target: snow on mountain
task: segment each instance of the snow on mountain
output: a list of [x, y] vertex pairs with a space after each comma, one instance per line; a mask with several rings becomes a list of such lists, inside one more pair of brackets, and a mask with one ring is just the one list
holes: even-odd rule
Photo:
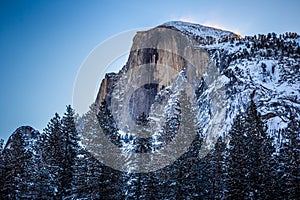
[[282, 129], [286, 128], [292, 116], [300, 119], [300, 86], [299, 55], [299, 36], [292, 38], [283, 38], [281, 39], [269, 36], [269, 38], [261, 36], [261, 38], [248, 37], [247, 39], [231, 41], [217, 44], [203, 45], [200, 47], [207, 50], [211, 55], [211, 59], [218, 67], [221, 76], [226, 76], [230, 81], [225, 83], [226, 87], [227, 101], [227, 116], [225, 125], [228, 133], [235, 118], [238, 114], [245, 111], [252, 97], [258, 109], [268, 127], [267, 132], [272, 135]]
[[[230, 131], [236, 117], [247, 110], [252, 99], [254, 101], [261, 116], [268, 127], [267, 132], [271, 135], [286, 127], [292, 115], [299, 118], [300, 114], [299, 99], [300, 74], [299, 69], [299, 35], [292, 33], [278, 36], [274, 33], [266, 35], [250, 36], [243, 38], [236, 34], [231, 32], [186, 22], [173, 21], [161, 25], [148, 31], [138, 33], [133, 42], [133, 48], [126, 65], [119, 74], [114, 74], [112, 79], [104, 80], [99, 91], [98, 97], [103, 97], [110, 107], [111, 98], [115, 101], [115, 106], [128, 110], [124, 112], [127, 116], [130, 109], [126, 103], [125, 96], [132, 100], [127, 91], [131, 83], [138, 86], [144, 79], [158, 83], [157, 94], [158, 99], [166, 98], [159, 107], [157, 101], [151, 102], [152, 106], [150, 110], [144, 113], [150, 114], [150, 120], [159, 121], [159, 114], [176, 117], [174, 113], [169, 113], [167, 102], [173, 94], [183, 89], [185, 84], [181, 83], [172, 88], [180, 73], [187, 71], [187, 81], [194, 80], [192, 84], [196, 88], [197, 98], [197, 104], [193, 104], [193, 109], [198, 111], [197, 124], [204, 140], [205, 149], [212, 149], [219, 135], [225, 137]], [[128, 117], [121, 117], [118, 109], [112, 109], [117, 120], [123, 122], [121, 129], [130, 125], [127, 121]], [[162, 66], [169, 66], [176, 70], [171, 80], [165, 80], [166, 71]], [[187, 62], [182, 59], [179, 52], [188, 52], [182, 57], [189, 58], [193, 65], [185, 67]], [[151, 66], [157, 72], [152, 74], [143, 69], [144, 64]], [[167, 34], [169, 29], [176, 30], [171, 35]], [[163, 46], [174, 54], [161, 49]], [[97, 98], [96, 102], [101, 103], [101, 99]], [[117, 83], [124, 78], [125, 82]], [[133, 100], [139, 103], [138, 97]], [[147, 49], [143, 47], [146, 42]], [[156, 111], [158, 107], [162, 112]], [[126, 77], [132, 77], [128, 81]], [[205, 72], [202, 77], [201, 72]], [[141, 81], [136, 84], [136, 80]], [[188, 49], [192, 49], [189, 53]]]
[[160, 27], [168, 27], [176, 29], [185, 34], [200, 42], [202, 44], [216, 43], [221, 42], [227, 39], [241, 38], [240, 36], [232, 32], [214, 28], [213, 27], [203, 26], [203, 25], [186, 22], [176, 21], [173, 21], [165, 23]]

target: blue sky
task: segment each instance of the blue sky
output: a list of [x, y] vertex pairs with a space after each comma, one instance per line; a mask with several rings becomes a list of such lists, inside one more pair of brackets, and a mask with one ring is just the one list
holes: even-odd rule
[[300, 0], [278, 0], [268, 1], [254, 0], [250, 1], [222, 0], [203, 1], [199, 0], [191, 1], [155, 1], [122, 1], [104, 0], [100, 1], [56, 0], [47, 1], [19, 0], [0, 0], [0, 86], [1, 90], [0, 107], [0, 138], [6, 139], [17, 128], [22, 125], [30, 125], [41, 131], [56, 112], [64, 114], [66, 104], [72, 104], [73, 85], [80, 66], [92, 49], [109, 37], [124, 31], [141, 27], [152, 27], [171, 20], [182, 20], [215, 26], [234, 31], [244, 35], [273, 32], [280, 33], [291, 31], [300, 33]]

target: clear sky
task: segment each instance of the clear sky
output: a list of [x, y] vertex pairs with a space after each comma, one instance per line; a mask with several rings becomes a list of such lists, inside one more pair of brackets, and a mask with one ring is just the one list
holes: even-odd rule
[[30, 125], [41, 131], [56, 112], [62, 115], [67, 104], [72, 104], [72, 97], [73, 85], [80, 66], [91, 50], [104, 40], [120, 32], [141, 27], [152, 27], [171, 20], [182, 20], [220, 27], [244, 35], [273, 32], [280, 33], [291, 31], [300, 33], [300, 0], [272, 0], [268, 1], [256, 0], [239, 1], [235, 0], [208, 0], [183, 1], [169, 0], [159, 1], [155, 0], [147, 1], [139, 0], [135, 1], [91, 0], [48, 0], [25, 0], [0, 0], [0, 86], [1, 90], [0, 107], [0, 138], [7, 140], [8, 136], [17, 128], [22, 125]]

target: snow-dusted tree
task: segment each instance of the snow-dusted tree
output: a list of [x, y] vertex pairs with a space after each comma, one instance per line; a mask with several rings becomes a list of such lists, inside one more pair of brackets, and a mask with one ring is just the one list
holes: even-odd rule
[[64, 165], [63, 166], [64, 154], [63, 150], [64, 148], [64, 140], [62, 132], [61, 121], [59, 114], [55, 113], [55, 115], [50, 121], [45, 129], [44, 128], [44, 133], [42, 137], [42, 141], [43, 152], [42, 154], [46, 164], [46, 167], [50, 174], [49, 181], [51, 185], [51, 189], [53, 192], [53, 197], [58, 198], [56, 199], [61, 199], [63, 195], [63, 190], [61, 182], [62, 176], [62, 172]]
[[275, 166], [272, 155], [275, 151], [272, 145], [271, 139], [267, 136], [264, 125], [260, 118], [260, 116], [253, 101], [252, 100], [250, 106], [245, 114], [237, 117], [229, 136], [231, 136], [228, 163], [228, 177], [226, 181], [227, 188], [225, 189], [228, 191], [227, 196], [230, 199], [243, 199], [247, 198], [258, 199], [267, 199], [271, 198], [275, 189], [275, 180], [274, 178]]
[[98, 161], [96, 158], [94, 158], [92, 154], [88, 152], [83, 149], [79, 150], [78, 155], [75, 160], [75, 166], [74, 183], [73, 195], [75, 199], [80, 199], [84, 198], [91, 199], [103, 199], [103, 196], [102, 191], [103, 185], [100, 183], [104, 180], [102, 180], [102, 165]]
[[[4, 163], [3, 150], [4, 141], [2, 138], [0, 141], [0, 183], [4, 183], [4, 171], [5, 167]], [[2, 188], [3, 186], [0, 187], [0, 192], [2, 192]]]
[[4, 146], [3, 148], [4, 142], [4, 140], [2, 139], [0, 139], [0, 155], [1, 157], [2, 153]]
[[99, 106], [95, 103], [93, 103], [90, 107], [89, 111], [85, 114], [83, 116], [81, 122], [82, 120], [82, 128], [80, 131], [80, 133], [82, 137], [81, 141], [83, 145], [84, 146], [85, 146], [88, 151], [92, 152], [93, 155], [98, 156], [100, 156], [97, 154], [101, 153], [101, 149], [102, 147], [100, 146], [101, 142], [101, 136], [103, 131], [102, 130], [99, 122], [98, 119]]
[[202, 198], [217, 199], [224, 199], [225, 192], [226, 188], [225, 182], [226, 178], [226, 145], [221, 136], [217, 141], [215, 145], [215, 147], [210, 153], [206, 155], [202, 162], [201, 173], [201, 195]]
[[56, 112], [55, 116], [50, 121], [47, 126], [48, 127], [44, 129], [44, 133], [42, 138], [43, 142], [43, 157], [46, 163], [47, 169], [50, 174], [49, 180], [51, 185], [51, 189], [53, 192], [53, 198], [61, 199], [62, 198], [70, 197], [72, 192], [74, 169], [75, 160], [79, 147], [78, 143], [79, 139], [76, 129], [74, 115], [74, 111], [69, 104], [66, 109], [66, 111], [62, 119], [60, 117]]
[[75, 120], [74, 115], [75, 117], [75, 113], [74, 111], [70, 105], [66, 106], [66, 111], [62, 119], [62, 132], [64, 145], [63, 148], [63, 154], [62, 167], [61, 181], [63, 192], [63, 196], [65, 197], [69, 197], [72, 193], [72, 187], [74, 183], [73, 180], [73, 176], [75, 173], [75, 159], [77, 155], [77, 153], [79, 149], [79, 137], [76, 128]]
[[42, 155], [43, 155], [43, 153], [42, 142], [44, 141], [39, 138], [36, 142], [36, 145], [33, 146], [34, 151], [33, 160], [34, 158], [34, 163], [33, 167], [34, 167], [31, 171], [30, 175], [33, 179], [32, 178], [34, 189], [32, 190], [33, 192], [33, 199], [46, 199], [54, 196], [54, 190], [51, 180], [51, 175], [49, 171], [48, 170], [47, 164]]
[[293, 117], [292, 118], [287, 128], [282, 131], [282, 142], [278, 158], [279, 169], [278, 172], [278, 188], [280, 192], [280, 198], [285, 199], [296, 199], [300, 197], [300, 121]]
[[[2, 139], [0, 139], [0, 182], [3, 183], [4, 181], [4, 169], [5, 165], [4, 167], [3, 151], [4, 140]], [[0, 192], [2, 188], [1, 186], [0, 190]]]
[[82, 127], [79, 131], [81, 137], [81, 141], [85, 149], [80, 150], [80, 154], [76, 157], [76, 167], [75, 180], [76, 184], [75, 188], [76, 198], [81, 198], [85, 197], [102, 199], [100, 198], [108, 198], [108, 195], [114, 195], [110, 192], [112, 188], [110, 184], [112, 184], [107, 176], [108, 170], [107, 172], [108, 167], [106, 167], [101, 163], [97, 159], [102, 152], [104, 147], [101, 145], [102, 135], [103, 131], [98, 120], [98, 113], [100, 108], [97, 104], [93, 103], [90, 107], [89, 111], [83, 115], [80, 121], [80, 126]]
[[3, 161], [4, 167], [2, 172], [3, 178], [2, 176], [1, 191], [1, 197], [4, 199], [15, 199], [34, 198], [35, 190], [34, 184], [35, 174], [35, 170], [33, 160], [33, 153], [31, 149], [27, 148], [23, 132], [23, 129], [19, 128], [14, 134], [9, 146], [3, 152]]
[[[179, 127], [177, 133], [183, 136], [180, 141], [178, 145], [189, 147], [183, 155], [174, 163], [177, 173], [176, 182], [177, 191], [176, 195], [176, 199], [192, 198], [197, 198], [198, 194], [197, 195], [198, 177], [198, 172], [197, 168], [194, 164], [198, 163], [198, 151], [197, 147], [200, 139], [196, 136], [198, 132], [198, 128], [196, 124], [196, 113], [193, 107], [192, 101], [185, 91], [182, 91], [179, 96], [180, 112], [180, 120]], [[193, 140], [192, 144], [188, 144], [191, 142], [191, 137]]]

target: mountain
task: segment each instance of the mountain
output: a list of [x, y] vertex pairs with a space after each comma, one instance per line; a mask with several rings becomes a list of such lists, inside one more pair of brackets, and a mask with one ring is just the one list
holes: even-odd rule
[[[232, 32], [191, 23], [175, 21], [163, 24], [149, 30], [139, 32], [135, 35], [127, 63], [118, 73], [109, 73], [103, 79], [96, 99], [89, 111], [80, 118], [76, 118], [70, 106], [62, 119], [57, 113], [42, 134], [30, 127], [21, 127], [15, 131], [1, 150], [0, 165], [1, 184], [0, 193], [6, 199], [204, 199], [298, 199], [300, 188], [299, 154], [300, 148], [300, 37], [295, 33], [278, 34], [273, 33], [242, 37]], [[78, 142], [78, 133], [82, 140]]]
[[221, 135], [226, 136], [230, 130], [233, 123], [238, 114], [244, 112], [253, 100], [267, 127], [268, 134], [273, 135], [281, 129], [286, 128], [292, 116], [299, 119], [299, 76], [299, 36], [293, 33], [277, 36], [274, 32], [267, 35], [250, 36], [244, 38], [234, 33], [196, 24], [176, 21], [166, 23], [147, 31], [137, 33], [133, 40], [133, 43], [127, 63], [120, 72], [107, 74], [101, 85], [95, 102], [100, 105], [104, 99], [121, 130], [127, 128], [132, 129], [135, 120], [143, 113], [148, 116], [153, 114], [157, 102], [154, 97], [160, 97], [164, 93], [177, 93], [173, 89], [178, 90], [187, 89], [175, 87], [176, 81], [184, 70], [187, 81], [195, 92], [197, 105], [193, 108], [197, 111], [197, 120], [199, 129], [204, 130], [202, 134], [206, 136], [208, 146], [215, 141]]
[[[172, 79], [168, 81], [172, 81], [175, 77], [164, 77], [165, 73], [163, 66], [169, 66], [177, 72], [183, 70], [187, 58], [196, 69], [196, 77], [199, 78], [199, 71], [203, 71], [203, 66], [207, 65], [208, 59], [206, 54], [199, 48], [195, 49], [191, 49], [191, 47], [198, 47], [201, 45], [220, 42], [225, 40], [241, 38], [240, 36], [231, 32], [225, 31], [203, 26], [197, 24], [185, 23], [177, 21], [179, 22], [172, 22], [166, 23], [150, 30], [137, 33], [133, 40], [133, 44], [131, 48], [130, 55], [126, 65], [118, 74], [113, 73], [107, 74], [101, 85], [100, 89], [97, 96], [96, 102], [100, 104], [102, 100], [110, 101], [110, 92], [112, 89], [112, 84], [117, 81], [121, 75], [136, 67], [143, 68], [147, 64], [152, 64], [153, 71], [157, 70], [159, 72], [154, 75], [153, 72], [147, 72], [147, 78], [151, 81], [161, 81], [160, 85], [165, 84], [169, 84], [166, 79]], [[139, 76], [143, 73], [142, 69], [139, 69]], [[191, 43], [196, 41], [196, 44]], [[173, 75], [176, 76], [177, 73]]]
[[[231, 32], [216, 29], [195, 24], [179, 22], [169, 22], [147, 31], [142, 32], [138, 32], [134, 38], [128, 61], [121, 71], [117, 74], [111, 73], [106, 75], [105, 79], [103, 80], [95, 102], [100, 105], [103, 100], [105, 100], [117, 121], [119, 126], [128, 126], [132, 129], [135, 120], [140, 115], [144, 113], [148, 116], [150, 113], [150, 108], [154, 101], [156, 95], [167, 90], [174, 83], [178, 76], [183, 70], [189, 84], [194, 91], [198, 88], [203, 75], [206, 71], [208, 65], [213, 67], [214, 65], [207, 50], [200, 47], [206, 44], [213, 44], [230, 40], [239, 40], [240, 36]], [[213, 77], [210, 73], [208, 76]]]

